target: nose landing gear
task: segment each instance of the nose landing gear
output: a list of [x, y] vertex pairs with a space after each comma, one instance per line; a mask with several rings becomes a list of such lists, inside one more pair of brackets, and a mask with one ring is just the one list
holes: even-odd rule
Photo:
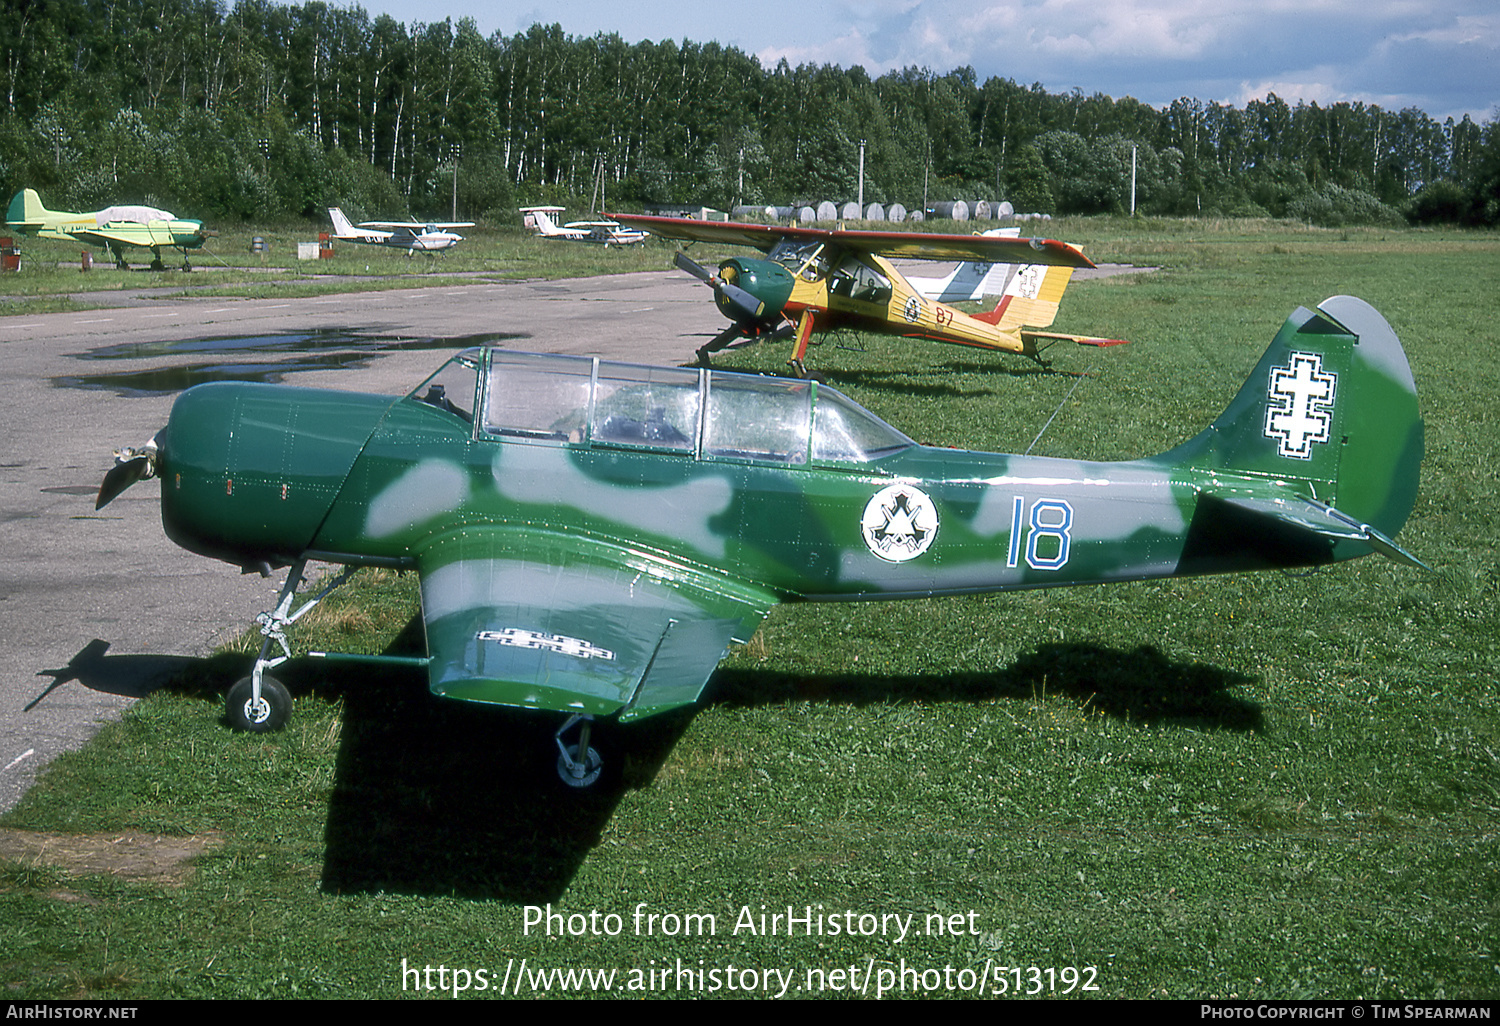
[[[586, 789], [595, 785], [603, 773], [603, 761], [598, 751], [589, 745], [593, 717], [589, 715], [572, 715], [555, 733], [555, 742], [558, 749], [557, 772], [563, 783], [575, 789]], [[579, 725], [578, 740], [570, 746], [562, 736], [575, 726]]]

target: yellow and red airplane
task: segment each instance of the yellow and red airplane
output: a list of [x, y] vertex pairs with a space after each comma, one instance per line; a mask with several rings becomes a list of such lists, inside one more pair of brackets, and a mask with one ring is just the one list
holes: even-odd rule
[[[1122, 340], [1037, 331], [1051, 325], [1074, 268], [1095, 266], [1077, 247], [1054, 240], [900, 232], [852, 231], [702, 221], [642, 215], [608, 214], [611, 219], [673, 240], [750, 246], [766, 253], [765, 258], [730, 257], [721, 261], [714, 275], [679, 251], [675, 264], [713, 287], [717, 307], [733, 324], [697, 351], [701, 363], [707, 365], [710, 353], [770, 337], [793, 337], [796, 343], [789, 363], [800, 376], [806, 376], [805, 355], [813, 333], [847, 328], [1015, 353], [1040, 361], [1040, 351], [1060, 340], [1099, 346], [1120, 344]], [[994, 310], [971, 314], [927, 297], [891, 264], [892, 259], [1018, 264]]]

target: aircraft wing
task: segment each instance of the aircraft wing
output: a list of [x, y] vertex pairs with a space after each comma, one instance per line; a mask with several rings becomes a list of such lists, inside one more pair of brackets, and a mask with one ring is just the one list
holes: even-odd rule
[[619, 714], [626, 721], [695, 702], [731, 642], [747, 641], [776, 598], [769, 592], [612, 544], [534, 528], [497, 527], [458, 530], [440, 537], [418, 556], [429, 653], [429, 684], [432, 692], [463, 700], [572, 713]]
[[952, 260], [1089, 267], [1095, 266], [1078, 248], [1056, 240], [1011, 238], [980, 235], [955, 235], [914, 232], [849, 231], [705, 221], [631, 214], [607, 214], [603, 215], [660, 236], [685, 241], [743, 245], [767, 251], [783, 239], [824, 242], [841, 249], [899, 259]]
[[473, 227], [475, 222], [383, 222], [370, 221], [361, 223], [357, 226], [363, 228], [388, 229], [392, 230], [401, 229], [425, 230], [430, 228], [440, 230], [447, 230], [455, 228]]
[[71, 237], [97, 245], [103, 246], [110, 242], [137, 247], [149, 247], [153, 245], [170, 245], [174, 242], [170, 231], [163, 231], [159, 237], [157, 232], [145, 225], [136, 225], [129, 228], [118, 229], [106, 227], [99, 227], [70, 231]]

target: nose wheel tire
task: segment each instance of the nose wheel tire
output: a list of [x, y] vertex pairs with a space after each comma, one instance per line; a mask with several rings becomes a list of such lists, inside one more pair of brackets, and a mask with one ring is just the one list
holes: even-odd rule
[[231, 687], [226, 700], [226, 713], [230, 726], [238, 730], [261, 733], [279, 730], [288, 722], [292, 711], [292, 699], [285, 686], [271, 676], [263, 675], [261, 679], [261, 695], [258, 701], [254, 698], [253, 679], [248, 676]]
[[599, 779], [602, 773], [602, 759], [595, 747], [589, 747], [585, 757], [579, 760], [578, 745], [568, 747], [566, 754], [559, 754], [557, 762], [557, 771], [560, 778], [568, 786], [581, 789], [593, 786]]

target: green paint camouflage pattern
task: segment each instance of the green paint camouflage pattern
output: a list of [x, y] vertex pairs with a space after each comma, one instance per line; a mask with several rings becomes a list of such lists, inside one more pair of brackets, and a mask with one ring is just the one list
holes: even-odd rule
[[1161, 456], [1117, 464], [922, 448], [833, 390], [812, 382], [479, 350], [466, 351], [405, 399], [247, 384], [207, 384], [183, 393], [159, 441], [165, 529], [186, 548], [242, 565], [285, 564], [306, 557], [420, 570], [433, 692], [466, 700], [631, 719], [693, 702], [730, 643], [747, 640], [770, 607], [780, 601], [893, 599], [1330, 563], [1375, 551], [1415, 563], [1392, 542], [1414, 502], [1423, 442], [1413, 380], [1397, 338], [1380, 315], [1360, 300], [1340, 296], [1291, 316], [1226, 412], [1197, 437]]

